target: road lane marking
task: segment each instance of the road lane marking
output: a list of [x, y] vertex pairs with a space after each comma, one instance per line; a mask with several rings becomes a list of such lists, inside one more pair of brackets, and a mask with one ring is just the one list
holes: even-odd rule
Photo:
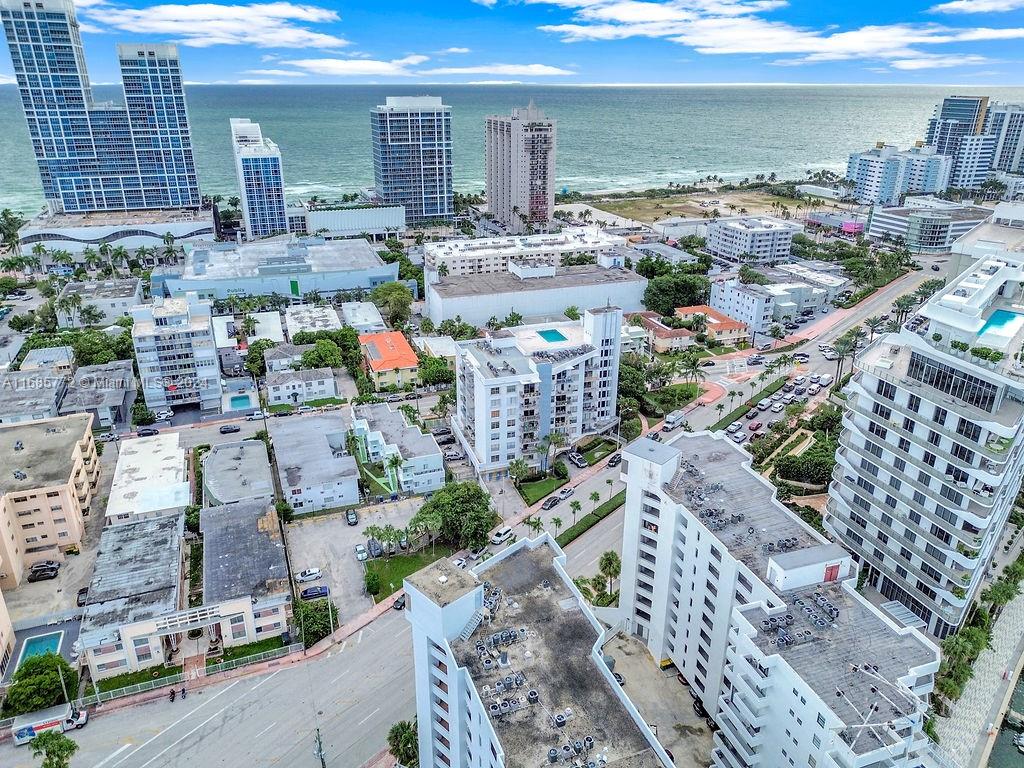
[[357, 727], [360, 726], [380, 711], [380, 707], [378, 707], [357, 723]]
[[100, 768], [108, 763], [118, 755], [125, 750], [131, 748], [132, 744], [128, 743], [122, 746], [117, 750], [107, 757], [100, 762], [95, 765], [94, 768]]
[[347, 645], [347, 639], [345, 639], [342, 644], [338, 652], [339, 654], [343, 652], [344, 652], [345, 649]]
[[330, 684], [334, 684], [336, 682], [344, 676], [351, 670], [346, 670], [340, 674], [330, 681]]
[[360, 644], [363, 636], [363, 630], [360, 630], [360, 631], [357, 638], [356, 645]]
[[238, 684], [241, 681], [235, 681], [224, 689], [213, 696], [207, 699], [197, 707], [173, 722], [165, 728], [157, 732], [157, 734], [144, 742], [131, 752], [112, 766], [114, 768], [119, 765], [167, 731], [174, 727], [203, 707]]
[[261, 685], [267, 682], [283, 670], [278, 670], [259, 683], [213, 714], [197, 726], [169, 745], [148, 761], [140, 765], [139, 768], [145, 768], [161, 757], [167, 752], [198, 731], [215, 718], [219, 716]]
[[257, 739], [268, 731], [277, 724], [276, 721], [268, 726], [253, 737], [255, 739]]
[[264, 684], [269, 681], [283, 670], [277, 670], [266, 678], [251, 688], [250, 692], [258, 688]]

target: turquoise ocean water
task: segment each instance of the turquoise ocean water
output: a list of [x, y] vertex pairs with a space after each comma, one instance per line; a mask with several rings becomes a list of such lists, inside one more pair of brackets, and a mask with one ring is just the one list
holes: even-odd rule
[[[848, 154], [883, 140], [905, 146], [922, 137], [933, 105], [950, 92], [986, 93], [995, 99], [1024, 101], [1024, 88], [965, 89], [936, 86], [712, 86], [640, 87], [292, 85], [268, 86], [205, 85], [186, 88], [197, 166], [203, 193], [228, 195], [236, 192], [228, 126], [229, 117], [248, 117], [261, 123], [265, 134], [277, 142], [284, 153], [285, 182], [289, 195], [334, 195], [372, 184], [368, 110], [389, 95], [437, 94], [452, 106], [456, 188], [466, 192], [483, 187], [483, 117], [533, 100], [559, 121], [557, 186], [586, 191], [664, 185], [716, 173], [730, 180], [774, 171], [781, 177], [800, 177], [806, 168], [844, 169]], [[42, 204], [41, 192], [16, 87], [0, 86], [0, 206], [31, 212]], [[119, 85], [95, 86], [96, 100], [121, 100]]]

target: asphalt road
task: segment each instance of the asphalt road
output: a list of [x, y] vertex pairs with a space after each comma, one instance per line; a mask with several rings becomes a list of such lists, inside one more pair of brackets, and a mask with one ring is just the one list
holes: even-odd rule
[[[70, 734], [80, 747], [71, 768], [160, 768], [167, 767], [217, 768], [319, 767], [313, 752], [315, 728], [320, 728], [328, 767], [349, 768], [362, 765], [384, 746], [388, 729], [396, 721], [413, 717], [415, 710], [410, 631], [403, 614], [390, 612], [328, 654], [313, 661], [203, 689], [173, 703], [165, 699], [95, 717], [85, 729]], [[37, 768], [29, 748], [13, 746], [9, 741], [0, 746], [0, 764], [7, 768]]]

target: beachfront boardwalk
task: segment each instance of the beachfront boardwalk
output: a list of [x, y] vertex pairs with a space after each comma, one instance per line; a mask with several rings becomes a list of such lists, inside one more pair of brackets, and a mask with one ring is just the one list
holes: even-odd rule
[[991, 649], [984, 650], [974, 664], [974, 675], [964, 688], [962, 695], [952, 708], [950, 718], [938, 718], [937, 727], [942, 751], [960, 768], [984, 768], [998, 727], [1009, 701], [1024, 646], [1021, 629], [1024, 624], [1024, 593], [1008, 604], [994, 626]]

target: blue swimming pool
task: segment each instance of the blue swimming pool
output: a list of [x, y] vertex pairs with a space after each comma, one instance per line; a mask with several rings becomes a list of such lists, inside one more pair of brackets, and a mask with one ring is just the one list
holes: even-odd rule
[[993, 337], [1006, 341], [1012, 339], [1024, 326], [1024, 314], [1000, 309], [992, 313], [980, 331], [978, 342], [985, 345], [984, 337], [989, 336], [989, 343], [993, 343]]
[[555, 329], [546, 329], [538, 332], [539, 335], [546, 341], [550, 343], [555, 343], [565, 341], [568, 339], [561, 332]]
[[22, 647], [15, 670], [25, 660], [34, 656], [50, 653], [59, 653], [63, 634], [62, 630], [55, 632], [34, 636], [26, 639]]
[[243, 410], [251, 407], [251, 400], [250, 395], [245, 394], [243, 395], [234, 395], [230, 397], [229, 403], [232, 410]]

